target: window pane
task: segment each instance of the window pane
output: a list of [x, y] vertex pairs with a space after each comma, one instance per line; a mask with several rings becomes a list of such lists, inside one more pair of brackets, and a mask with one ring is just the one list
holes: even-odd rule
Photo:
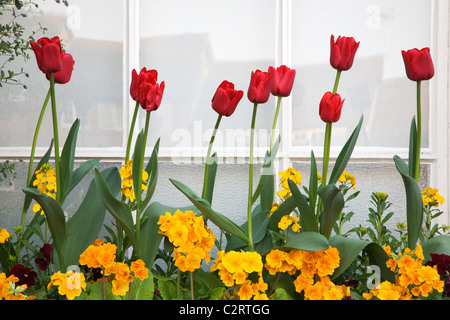
[[[297, 71], [293, 95], [292, 132], [292, 142], [294, 146], [302, 146], [323, 145], [324, 124], [318, 115], [319, 103], [324, 93], [332, 90], [336, 72], [329, 64], [330, 46], [330, 35], [353, 36], [360, 44], [352, 68], [342, 73], [338, 91], [345, 100], [340, 121], [333, 128], [333, 144], [343, 145], [361, 116], [364, 115], [364, 125], [357, 144], [363, 146], [408, 147], [409, 129], [412, 118], [416, 113], [416, 92], [415, 83], [406, 77], [401, 51], [413, 48], [430, 47], [431, 2], [416, 0], [412, 1], [406, 0], [396, 1], [340, 0], [338, 1], [293, 1], [292, 19], [293, 23], [292, 38], [292, 62]], [[422, 147], [428, 147], [428, 101], [429, 81], [423, 81], [422, 86]]]
[[[257, 69], [265, 71], [275, 60], [275, 1], [229, 1], [159, 0], [159, 1], [140, 1], [140, 68], [155, 69], [159, 72], [158, 81], [165, 81], [165, 90], [160, 108], [152, 113], [148, 146], [152, 146], [156, 138], [161, 136], [161, 147], [207, 147], [210, 137], [206, 132], [214, 127], [218, 115], [211, 107], [211, 100], [219, 84], [224, 80], [234, 82], [236, 89], [244, 90], [244, 96], [232, 117], [223, 119], [220, 125], [220, 134], [226, 139], [215, 143], [215, 148], [237, 146], [241, 143], [232, 141], [236, 135], [243, 139], [251, 123], [252, 105], [246, 97], [251, 72]], [[272, 96], [267, 104], [259, 107], [256, 123], [258, 128], [271, 128], [275, 101]], [[230, 130], [227, 141], [225, 130]]]
[[[76, 118], [80, 118], [81, 122], [77, 143], [77, 147], [122, 147], [123, 117], [122, 71], [123, 31], [123, 2], [118, 0], [112, 1], [105, 0], [95, 1], [82, 0], [70, 3], [69, 7], [49, 1], [39, 3], [39, 8], [29, 7], [24, 9], [28, 16], [24, 20], [27, 30], [35, 30], [39, 23], [48, 28], [44, 35], [48, 37], [59, 36], [66, 51], [74, 56], [75, 63], [71, 81], [63, 85], [56, 85], [56, 99], [61, 140], [65, 140], [68, 130]], [[22, 66], [31, 76], [24, 80], [29, 89], [24, 89], [20, 86], [5, 86], [0, 89], [1, 108], [5, 115], [0, 118], [0, 147], [29, 147], [32, 141], [37, 119], [49, 87], [49, 83], [37, 66], [34, 53], [30, 52], [31, 59], [24, 64], [20, 58], [16, 61], [18, 68]], [[51, 108], [49, 102], [37, 145], [47, 147], [53, 135], [51, 116]], [[101, 14], [108, 7], [108, 14]], [[42, 37], [41, 32], [37, 38]]]

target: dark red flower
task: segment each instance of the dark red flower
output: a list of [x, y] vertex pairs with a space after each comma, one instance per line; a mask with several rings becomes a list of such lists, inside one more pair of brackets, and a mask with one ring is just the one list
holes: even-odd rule
[[243, 96], [243, 90], [235, 90], [233, 83], [225, 80], [220, 84], [215, 93], [212, 99], [212, 108], [218, 113], [223, 116], [227, 116], [227, 117], [231, 116], [234, 112], [239, 102]]
[[59, 37], [53, 37], [51, 40], [47, 37], [43, 37], [34, 42], [35, 41], [30, 41], [31, 46], [35, 54], [37, 61], [38, 66], [41, 71], [46, 74], [55, 73], [62, 70], [63, 64], [63, 52], [61, 46]]
[[330, 63], [332, 67], [338, 70], [344, 71], [350, 69], [352, 66], [356, 52], [359, 46], [359, 42], [356, 42], [353, 37], [343, 37], [339, 36], [334, 42], [334, 35], [331, 35], [330, 44]]
[[48, 266], [51, 261], [51, 252], [53, 251], [53, 247], [49, 244], [44, 244], [44, 245], [40, 250], [39, 257], [35, 259], [36, 264], [38, 264], [39, 269], [43, 270], [44, 272], [48, 267]]
[[268, 72], [264, 72], [257, 70], [251, 73], [251, 78], [249, 88], [247, 94], [248, 98], [251, 102], [258, 103], [264, 103], [268, 101], [271, 92], [272, 84], [272, 76]]
[[407, 76], [410, 80], [415, 81], [429, 80], [433, 77], [435, 72], [432, 60], [430, 53], [430, 49], [427, 47], [420, 50], [416, 49], [416, 48], [405, 51], [402, 50], [402, 55], [404, 62]]
[[280, 96], [285, 97], [289, 96], [292, 90], [293, 84], [295, 77], [296, 73], [295, 69], [291, 69], [284, 65], [282, 65], [275, 69], [273, 66], [269, 67], [268, 72], [272, 76], [273, 80], [272, 84], [271, 93], [276, 96]]
[[443, 254], [437, 254], [431, 253], [430, 255], [432, 259], [431, 261], [428, 261], [424, 264], [427, 266], [433, 266], [431, 267], [437, 266], [437, 270], [440, 275], [444, 275], [446, 271], [450, 273], [450, 256]]
[[13, 275], [17, 277], [19, 280], [16, 284], [18, 285], [22, 285], [26, 284], [28, 288], [33, 286], [35, 283], [35, 278], [37, 277], [37, 273], [32, 270], [34, 268], [30, 268], [26, 267], [22, 264], [16, 264], [16, 265], [12, 267], [9, 273], [9, 276]]

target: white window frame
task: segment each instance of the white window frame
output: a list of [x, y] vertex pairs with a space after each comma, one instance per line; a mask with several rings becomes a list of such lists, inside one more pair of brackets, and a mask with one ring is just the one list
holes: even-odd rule
[[[450, 188], [449, 174], [450, 160], [448, 151], [450, 147], [449, 132], [450, 121], [448, 109], [449, 103], [449, 77], [450, 73], [449, 54], [450, 35], [449, 30], [450, 5], [447, 0], [432, 0], [431, 50], [436, 71], [436, 75], [430, 82], [429, 147], [421, 149], [422, 162], [430, 165], [430, 186], [438, 188], [447, 201], [441, 209], [446, 213], [439, 218], [438, 223], [450, 225], [450, 201], [448, 197]], [[129, 87], [132, 69], [140, 70], [139, 57], [139, 6], [140, 0], [125, 0], [123, 4], [124, 13], [123, 56], [123, 146], [111, 148], [77, 148], [76, 159], [81, 160], [95, 157], [105, 161], [123, 161], [128, 135], [135, 104], [129, 94]], [[282, 141], [277, 155], [276, 170], [286, 168], [298, 161], [309, 161], [311, 149], [313, 149], [318, 161], [321, 161], [323, 151], [321, 146], [311, 147], [294, 147], [291, 140], [292, 122], [292, 101], [290, 97], [283, 99], [277, 128], [282, 137]], [[275, 65], [291, 65], [292, 31], [292, 0], [276, 0], [276, 9]], [[362, 147], [356, 146], [352, 156], [351, 162], [382, 163], [393, 162], [393, 156], [397, 155], [404, 159], [408, 157], [408, 148]], [[1, 147], [0, 152], [0, 159], [12, 159], [17, 158], [28, 159], [30, 148], [18, 147]], [[225, 158], [233, 157], [239, 161], [245, 161], [248, 157], [249, 148], [231, 149], [223, 147], [217, 150], [218, 154]], [[195, 161], [201, 162], [206, 153], [208, 143], [204, 143], [202, 148], [197, 148], [189, 151]], [[168, 161], [173, 160], [171, 149], [161, 145], [159, 155], [160, 161]], [[255, 156], [262, 158], [267, 148], [255, 149]], [[330, 156], [332, 162], [335, 159], [340, 148], [332, 148]], [[42, 156], [47, 149], [37, 147], [36, 156]], [[146, 154], [152, 151], [147, 147]], [[140, 123], [135, 123], [138, 128]]]

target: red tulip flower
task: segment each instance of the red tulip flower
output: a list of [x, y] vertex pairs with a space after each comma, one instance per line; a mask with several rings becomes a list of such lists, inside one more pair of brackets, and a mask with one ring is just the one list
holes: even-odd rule
[[[70, 81], [73, 69], [74, 63], [74, 62], [73, 58], [71, 54], [67, 53], [63, 54], [63, 60], [62, 67], [61, 71], [54, 73], [54, 79], [55, 83], [62, 84], [64, 84]], [[50, 79], [49, 74], [46, 74], [46, 78], [49, 80]]]
[[138, 75], [136, 69], [133, 69], [132, 74], [132, 76], [130, 88], [130, 94], [132, 98], [134, 101], [138, 101], [140, 97], [140, 89], [141, 85], [147, 81], [156, 83], [156, 81], [158, 74], [156, 70], [147, 70], [144, 66], [144, 69], [143, 67]]
[[415, 81], [429, 80], [433, 77], [435, 72], [432, 60], [430, 53], [430, 49], [427, 47], [420, 50], [416, 49], [416, 48], [405, 51], [402, 50], [402, 54], [405, 66], [407, 76], [410, 80]]
[[342, 106], [345, 99], [341, 100], [340, 94], [334, 94], [329, 91], [325, 93], [320, 102], [319, 110], [319, 114], [321, 118], [324, 122], [336, 122], [340, 119]]
[[35, 54], [37, 61], [38, 66], [41, 71], [46, 74], [55, 73], [62, 70], [63, 66], [63, 52], [60, 43], [59, 37], [54, 37], [50, 39], [46, 37], [42, 37], [36, 42], [30, 41], [31, 46]]
[[164, 81], [159, 84], [156, 82], [156, 78], [146, 78], [146, 81], [141, 85], [140, 90], [140, 96], [139, 100], [141, 107], [147, 111], [147, 112], [154, 111], [158, 109], [161, 102], [165, 86], [165, 82]]
[[357, 50], [359, 46], [359, 42], [356, 42], [353, 37], [343, 37], [339, 36], [335, 42], [334, 35], [331, 35], [330, 43], [331, 47], [330, 54], [330, 63], [333, 68], [339, 70], [344, 71], [350, 69], [352, 66], [355, 55]]
[[268, 70], [269, 74], [271, 75], [273, 79], [271, 91], [272, 95], [286, 97], [290, 95], [293, 85], [294, 80], [296, 73], [295, 69], [291, 69], [284, 65], [282, 65], [276, 69], [271, 66]]
[[268, 101], [271, 91], [273, 78], [268, 72], [264, 72], [257, 70], [254, 72], [252, 71], [250, 83], [249, 88], [247, 94], [248, 98], [251, 102], [258, 103], [264, 103]]
[[235, 90], [234, 84], [225, 80], [220, 84], [215, 93], [212, 99], [212, 108], [220, 115], [228, 117], [232, 115], [236, 109], [237, 105], [243, 96], [243, 90]]

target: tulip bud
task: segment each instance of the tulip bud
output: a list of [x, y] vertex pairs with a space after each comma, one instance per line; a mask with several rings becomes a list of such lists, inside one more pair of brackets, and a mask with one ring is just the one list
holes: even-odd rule
[[63, 58], [63, 52], [60, 43], [59, 37], [54, 37], [50, 39], [46, 37], [42, 37], [35, 42], [34, 41], [30, 41], [31, 46], [35, 54], [38, 66], [41, 71], [46, 74], [55, 73], [62, 70]]
[[268, 70], [269, 74], [271, 75], [273, 79], [271, 91], [272, 95], [286, 97], [290, 95], [293, 85], [294, 80], [296, 73], [295, 69], [291, 69], [284, 65], [282, 65], [276, 69], [271, 66]]
[[356, 42], [353, 37], [343, 37], [339, 36], [334, 42], [334, 35], [331, 35], [330, 43], [331, 47], [330, 52], [330, 63], [333, 68], [339, 70], [344, 71], [350, 69], [352, 66], [355, 55], [357, 50], [359, 46], [359, 42]]
[[[73, 69], [74, 63], [74, 62], [73, 58], [71, 54], [65, 53], [67, 54], [63, 54], [63, 58], [62, 67], [61, 71], [54, 73], [54, 79], [55, 83], [62, 84], [64, 84], [70, 81]], [[49, 81], [49, 74], [46, 74], [46, 77]]]
[[212, 99], [212, 108], [218, 113], [223, 116], [227, 116], [227, 117], [231, 116], [234, 112], [237, 106], [243, 95], [243, 90], [234, 90], [234, 84], [225, 80], [220, 85], [217, 89]]
[[435, 72], [429, 48], [427, 47], [420, 50], [416, 49], [416, 48], [405, 51], [402, 50], [402, 55], [404, 62], [407, 76], [410, 80], [415, 81], [429, 80], [433, 77]]
[[334, 94], [329, 91], [325, 93], [320, 102], [319, 109], [319, 114], [321, 118], [324, 122], [336, 122], [340, 119], [342, 106], [345, 99], [341, 100], [340, 94]]
[[268, 101], [271, 92], [272, 84], [272, 78], [268, 72], [264, 72], [257, 70], [254, 72], [252, 71], [250, 83], [249, 88], [247, 94], [248, 98], [251, 102], [258, 103], [264, 103]]

